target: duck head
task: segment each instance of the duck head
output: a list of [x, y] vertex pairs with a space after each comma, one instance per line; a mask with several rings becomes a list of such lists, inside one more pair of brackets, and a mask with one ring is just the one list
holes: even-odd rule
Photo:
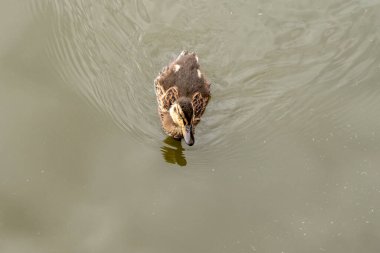
[[185, 97], [181, 97], [171, 106], [169, 111], [172, 119], [174, 123], [178, 125], [181, 129], [183, 137], [187, 145], [192, 146], [194, 143], [193, 126], [192, 122], [193, 116], [193, 109], [192, 104], [190, 99]]

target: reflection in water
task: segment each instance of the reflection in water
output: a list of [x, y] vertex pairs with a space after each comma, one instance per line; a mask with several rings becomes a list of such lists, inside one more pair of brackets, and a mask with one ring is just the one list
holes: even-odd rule
[[185, 157], [183, 153], [183, 148], [181, 142], [176, 140], [171, 137], [167, 137], [164, 141], [165, 145], [161, 147], [161, 150], [164, 158], [168, 163], [177, 164], [180, 166], [186, 166], [187, 162]]

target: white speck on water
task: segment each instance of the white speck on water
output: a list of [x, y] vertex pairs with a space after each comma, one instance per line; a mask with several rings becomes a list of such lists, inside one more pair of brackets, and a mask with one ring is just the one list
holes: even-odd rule
[[251, 250], [254, 252], [256, 252], [256, 248], [252, 245], [250, 245]]
[[210, 170], [213, 172], [215, 172], [215, 169], [213, 168]]
[[26, 182], [30, 182], [31, 181], [28, 177], [28, 179], [26, 179]]
[[258, 13], [259, 17], [260, 16], [264, 14], [261, 12]]
[[45, 173], [45, 170], [42, 169], [40, 172], [41, 174]]
[[334, 221], [330, 221], [330, 224], [334, 224]]

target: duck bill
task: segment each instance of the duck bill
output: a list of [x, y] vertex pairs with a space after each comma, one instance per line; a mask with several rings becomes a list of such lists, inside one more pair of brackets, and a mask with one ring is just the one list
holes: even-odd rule
[[182, 128], [182, 130], [184, 139], [187, 145], [192, 146], [194, 143], [194, 138], [193, 134], [192, 127], [191, 125], [187, 125]]

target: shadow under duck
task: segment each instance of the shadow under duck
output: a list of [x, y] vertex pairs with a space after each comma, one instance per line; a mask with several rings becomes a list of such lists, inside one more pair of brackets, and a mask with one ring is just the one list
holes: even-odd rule
[[184, 138], [185, 142], [190, 146], [194, 144], [194, 133], [195, 127], [200, 121], [201, 116], [204, 113], [210, 97], [210, 84], [201, 72], [199, 68], [199, 64], [197, 55], [183, 50], [178, 57], [172, 63], [165, 67], [156, 78], [154, 82], [158, 106], [158, 110], [164, 132], [168, 135], [176, 139]]

